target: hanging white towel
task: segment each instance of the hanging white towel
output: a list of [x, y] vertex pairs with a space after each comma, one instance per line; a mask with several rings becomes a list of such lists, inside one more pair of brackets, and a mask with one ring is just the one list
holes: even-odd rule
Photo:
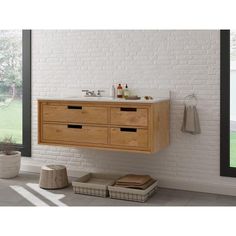
[[193, 106], [186, 106], [185, 104], [184, 113], [183, 122], [181, 130], [183, 132], [190, 133], [194, 135], [196, 134], [200, 134], [201, 132], [200, 123], [198, 114], [197, 109], [195, 105]]

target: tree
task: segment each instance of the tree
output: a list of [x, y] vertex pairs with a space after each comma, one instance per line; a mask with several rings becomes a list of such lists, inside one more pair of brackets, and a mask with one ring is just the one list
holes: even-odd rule
[[11, 89], [11, 91], [13, 99], [16, 95], [16, 88], [21, 90], [22, 86], [22, 47], [21, 42], [22, 44], [21, 36], [18, 31], [6, 31], [2, 30], [4, 31], [0, 31], [0, 85], [2, 92], [5, 91], [5, 93], [9, 93]]

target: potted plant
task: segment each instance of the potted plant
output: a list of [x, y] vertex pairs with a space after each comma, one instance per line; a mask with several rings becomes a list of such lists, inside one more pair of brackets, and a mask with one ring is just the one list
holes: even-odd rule
[[21, 162], [21, 154], [16, 148], [16, 144], [12, 138], [13, 137], [4, 137], [0, 142], [0, 178], [12, 178], [16, 177], [19, 173]]

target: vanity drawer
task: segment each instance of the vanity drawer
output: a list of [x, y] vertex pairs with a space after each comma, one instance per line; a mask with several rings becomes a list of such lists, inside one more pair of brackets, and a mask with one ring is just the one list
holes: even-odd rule
[[78, 123], [87, 123], [106, 124], [108, 121], [108, 111], [106, 107], [86, 106], [80, 105], [82, 104], [64, 105], [56, 105], [44, 104], [43, 107], [43, 121], [65, 122]]
[[148, 147], [148, 131], [147, 129], [137, 128], [112, 128], [110, 129], [111, 133], [111, 141], [110, 139], [111, 145], [117, 145], [125, 147], [137, 147], [143, 148]]
[[65, 124], [43, 124], [43, 140], [48, 141], [58, 141], [64, 143], [84, 143], [103, 144], [107, 144], [108, 142], [108, 128], [104, 127], [97, 127], [85, 125]]
[[148, 124], [148, 108], [127, 107], [126, 107], [115, 107], [111, 108], [111, 124], [117, 125], [138, 126], [147, 126]]

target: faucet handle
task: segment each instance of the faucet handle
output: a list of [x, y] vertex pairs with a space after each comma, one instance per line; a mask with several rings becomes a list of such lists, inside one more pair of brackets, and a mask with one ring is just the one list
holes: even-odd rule
[[101, 96], [101, 92], [105, 92], [105, 90], [97, 90], [97, 96]]
[[86, 93], [86, 95], [89, 95], [89, 90], [83, 90], [81, 91]]

